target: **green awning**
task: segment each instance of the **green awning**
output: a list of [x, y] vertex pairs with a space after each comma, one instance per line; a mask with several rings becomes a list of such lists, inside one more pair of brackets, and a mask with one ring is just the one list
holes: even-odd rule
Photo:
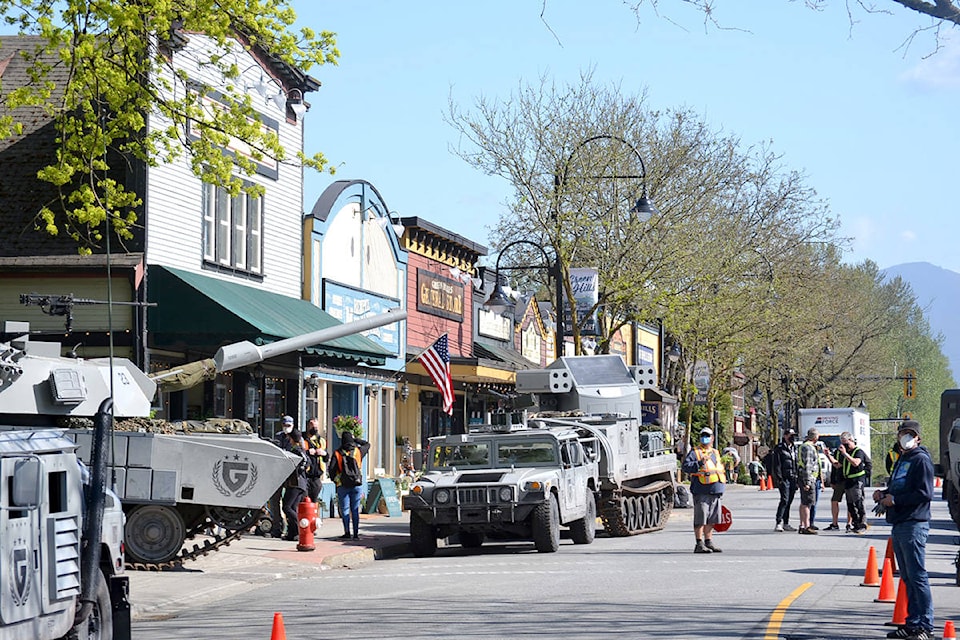
[[[148, 273], [148, 298], [158, 306], [149, 308], [149, 322], [153, 344], [159, 347], [188, 346], [194, 349], [215, 349], [222, 345], [244, 340], [265, 343], [296, 336], [339, 325], [340, 321], [308, 301], [289, 297], [243, 285], [164, 266], [150, 265]], [[372, 341], [358, 334], [335, 339], [303, 350], [308, 354], [381, 366], [392, 354]]]
[[538, 366], [525, 358], [519, 353], [493, 344], [475, 340], [473, 347], [475, 357], [496, 361], [509, 365], [507, 368], [513, 370], [524, 370], [534, 368]]

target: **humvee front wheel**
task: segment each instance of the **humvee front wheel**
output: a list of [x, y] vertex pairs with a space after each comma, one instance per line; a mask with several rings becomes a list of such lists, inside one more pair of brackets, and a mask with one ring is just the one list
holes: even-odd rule
[[428, 557], [435, 554], [437, 547], [437, 540], [433, 526], [426, 522], [415, 512], [411, 512], [410, 519], [410, 543], [413, 554], [417, 557]]
[[538, 552], [545, 553], [555, 552], [559, 549], [560, 535], [559, 509], [555, 495], [550, 495], [545, 502], [539, 505], [532, 514], [532, 530], [535, 547]]
[[109, 591], [106, 581], [102, 573], [97, 569], [95, 580], [96, 580], [93, 607], [86, 619], [74, 627], [66, 637], [69, 640], [113, 640], [113, 629], [112, 608]]
[[596, 504], [593, 492], [588, 490], [586, 497], [586, 509], [584, 518], [570, 523], [571, 537], [575, 544], [589, 544], [594, 541], [596, 532]]

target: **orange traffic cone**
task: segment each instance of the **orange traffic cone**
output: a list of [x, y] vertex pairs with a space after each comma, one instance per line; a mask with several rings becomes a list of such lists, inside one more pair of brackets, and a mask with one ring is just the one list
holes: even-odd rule
[[875, 602], [884, 602], [891, 603], [895, 602], [893, 582], [893, 573], [889, 559], [885, 559], [883, 573], [880, 588], [879, 596], [875, 598]]
[[275, 612], [274, 615], [272, 631], [271, 636], [271, 640], [286, 640], [286, 636], [285, 631], [282, 614], [279, 612]]
[[895, 555], [892, 543], [892, 538], [888, 538], [887, 545], [886, 547], [885, 558], [890, 560], [892, 569], [892, 575], [899, 575], [897, 567]]
[[956, 640], [957, 637], [956, 634], [954, 622], [950, 620], [946, 620], [943, 633], [943, 640]]
[[[875, 548], [872, 546], [869, 547], [868, 559], [864, 575], [863, 582], [860, 582], [861, 586], [876, 586], [880, 585], [880, 577], [878, 574], [877, 560]], [[884, 569], [885, 573], [888, 569], [888, 566], [885, 562]]]
[[765, 491], [766, 489], [766, 478], [762, 476], [759, 480], [758, 487], [759, 485], [759, 491]]
[[887, 626], [904, 626], [906, 622], [908, 602], [905, 585], [901, 577], [898, 585], [896, 601], [893, 616], [891, 621], [884, 624]]
[[935, 477], [935, 488], [940, 488], [942, 485], [942, 481], [940, 477]]
[[772, 476], [768, 475], [766, 481], [766, 488], [767, 490], [771, 490], [773, 489], [773, 485]]

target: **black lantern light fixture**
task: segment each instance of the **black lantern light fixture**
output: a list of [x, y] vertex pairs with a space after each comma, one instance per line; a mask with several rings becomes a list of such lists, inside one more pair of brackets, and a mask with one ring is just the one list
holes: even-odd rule
[[757, 383], [754, 390], [751, 394], [751, 398], [755, 406], [760, 404], [763, 398], [763, 394], [759, 387], [759, 383]]

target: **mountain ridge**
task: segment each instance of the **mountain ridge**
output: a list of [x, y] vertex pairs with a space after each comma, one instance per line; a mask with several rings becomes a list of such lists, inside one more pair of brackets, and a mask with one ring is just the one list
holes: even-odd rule
[[942, 351], [949, 361], [951, 371], [956, 379], [956, 372], [960, 371], [960, 334], [957, 330], [955, 318], [960, 317], [960, 273], [925, 262], [911, 262], [891, 266], [881, 271], [886, 278], [899, 277], [910, 285], [916, 297], [918, 306], [922, 309], [934, 335], [943, 335]]

